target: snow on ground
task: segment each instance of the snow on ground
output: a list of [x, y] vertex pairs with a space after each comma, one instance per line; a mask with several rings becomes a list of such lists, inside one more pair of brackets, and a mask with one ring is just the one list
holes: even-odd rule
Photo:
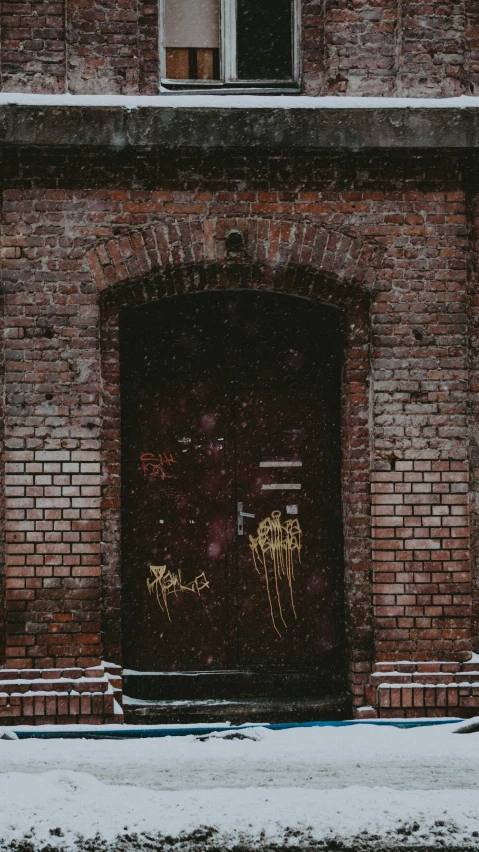
[[52, 769], [78, 771], [91, 774], [106, 784], [130, 784], [155, 790], [167, 790], [263, 787], [293, 787], [319, 789], [343, 788], [348, 786], [391, 787], [399, 790], [455, 788], [479, 788], [479, 735], [452, 735], [458, 724], [403, 730], [398, 728], [363, 725], [357, 727], [297, 729], [274, 731], [258, 728], [243, 731], [252, 739], [224, 739], [232, 735], [228, 732], [197, 738], [193, 736], [127, 740], [20, 740], [13, 743], [0, 741], [0, 772], [42, 773]]
[[210, 735], [136, 740], [0, 740], [0, 849], [133, 850], [175, 848], [198, 850], [242, 848], [280, 848], [409, 849], [416, 848], [479, 849], [479, 733], [456, 735], [457, 724], [405, 730], [367, 725], [356, 727], [278, 730], [254, 729], [244, 732], [245, 739], [231, 738], [233, 731]]

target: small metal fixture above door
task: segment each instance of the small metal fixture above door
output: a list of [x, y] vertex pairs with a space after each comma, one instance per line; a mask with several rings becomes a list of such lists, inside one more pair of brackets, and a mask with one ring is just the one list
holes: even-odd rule
[[271, 483], [269, 484], [262, 484], [262, 491], [275, 490], [301, 490], [301, 483]]
[[302, 460], [273, 460], [271, 461], [261, 461], [259, 465], [261, 469], [262, 468], [277, 468], [298, 467], [302, 467]]

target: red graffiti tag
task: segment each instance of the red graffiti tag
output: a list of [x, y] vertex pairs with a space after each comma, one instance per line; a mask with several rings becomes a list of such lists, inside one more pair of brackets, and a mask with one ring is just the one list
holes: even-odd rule
[[162, 479], [172, 479], [177, 478], [172, 474], [167, 471], [172, 465], [178, 463], [172, 453], [161, 453], [157, 456], [151, 453], [145, 452], [140, 457], [143, 472]]

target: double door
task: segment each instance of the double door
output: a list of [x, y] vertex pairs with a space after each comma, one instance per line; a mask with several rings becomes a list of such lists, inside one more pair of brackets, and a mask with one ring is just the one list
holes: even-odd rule
[[276, 692], [293, 679], [300, 693], [334, 689], [343, 676], [343, 562], [340, 457], [341, 329], [336, 312], [294, 297], [240, 291], [174, 297], [125, 312], [121, 322], [122, 500], [123, 643], [126, 667], [143, 672], [216, 672], [217, 698], [224, 694], [221, 675], [239, 674], [234, 689], [241, 692], [241, 673], [256, 690]]

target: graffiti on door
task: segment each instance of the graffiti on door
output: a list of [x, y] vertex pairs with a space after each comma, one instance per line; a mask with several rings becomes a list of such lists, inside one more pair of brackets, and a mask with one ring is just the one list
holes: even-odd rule
[[183, 582], [181, 569], [177, 572], [173, 572], [167, 569], [166, 565], [158, 566], [150, 565], [151, 578], [147, 579], [147, 587], [150, 594], [156, 593], [157, 601], [162, 612], [166, 613], [170, 622], [172, 621], [168, 604], [168, 597], [183, 592], [189, 592], [200, 596], [202, 591], [210, 587], [209, 582], [204, 572], [199, 573], [189, 584]]
[[278, 628], [276, 610], [285, 629], [289, 627], [285, 619], [281, 588], [286, 580], [293, 617], [297, 618], [294, 601], [294, 559], [301, 563], [301, 541], [302, 531], [297, 518], [281, 522], [281, 511], [273, 511], [270, 516], [266, 518], [259, 524], [256, 537], [249, 537], [254, 566], [258, 574], [263, 574], [265, 580], [271, 617], [275, 631], [282, 637], [282, 631]]
[[161, 453], [156, 456], [152, 453], [144, 452], [140, 457], [143, 472], [164, 479], [172, 479], [176, 478], [173, 473], [169, 472], [171, 466], [178, 463], [172, 453]]

